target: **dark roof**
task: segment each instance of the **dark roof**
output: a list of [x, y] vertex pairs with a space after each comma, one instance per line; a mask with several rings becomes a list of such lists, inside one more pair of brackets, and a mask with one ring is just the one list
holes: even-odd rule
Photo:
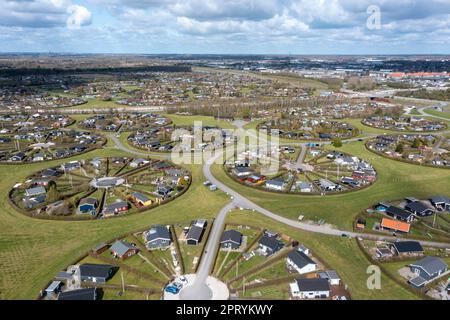
[[427, 210], [432, 210], [426, 206], [422, 203], [418, 201], [416, 201], [414, 202], [409, 203], [405, 206], [405, 210], [406, 209], [412, 212], [417, 212], [421, 213]]
[[393, 245], [395, 248], [399, 253], [418, 252], [423, 252], [423, 249], [420, 243], [416, 241], [401, 241], [393, 243]]
[[421, 287], [428, 281], [420, 276], [417, 276], [417, 277], [410, 280], [409, 279], [409, 283], [410, 283], [416, 287]]
[[74, 290], [71, 291], [61, 292], [58, 297], [58, 300], [96, 300], [97, 296], [96, 292], [96, 288], [86, 288], [82, 289]]
[[440, 271], [444, 270], [449, 267], [447, 265], [442, 259], [435, 257], [427, 256], [422, 259], [418, 261], [411, 264], [411, 266], [419, 267], [423, 269], [430, 276]]
[[438, 195], [440, 196], [435, 196], [431, 198], [431, 202], [435, 204], [443, 203], [450, 204], [450, 198], [447, 198], [449, 197]]
[[83, 198], [82, 200], [81, 198], [79, 205], [89, 204], [92, 205], [96, 205], [98, 202], [99, 201], [95, 198]]
[[194, 225], [189, 229], [189, 231], [186, 237], [187, 240], [191, 239], [195, 240], [200, 241], [200, 239], [202, 235], [204, 229], [198, 226]]
[[288, 254], [288, 257], [297, 267], [302, 268], [309, 264], [315, 264], [315, 262], [309, 257], [304, 253], [296, 250], [292, 251]]
[[128, 203], [124, 201], [119, 201], [121, 202], [117, 202], [107, 205], [105, 209], [104, 208], [104, 212], [113, 212], [117, 209], [123, 208], [126, 207], [128, 208]]
[[154, 225], [156, 226], [152, 226], [148, 232], [146, 234], [146, 241], [151, 242], [149, 241], [153, 241], [157, 239], [164, 239], [171, 240], [171, 235], [167, 227], [159, 225]]
[[241, 244], [242, 240], [242, 234], [239, 232], [235, 230], [227, 230], [223, 232], [220, 242], [222, 243], [227, 241], [231, 241], [238, 244]]
[[88, 277], [103, 278], [108, 279], [110, 275], [111, 270], [115, 267], [111, 265], [99, 264], [93, 264], [87, 263], [85, 264], [80, 265], [80, 275], [83, 277]]
[[389, 206], [386, 210], [386, 214], [399, 217], [403, 219], [407, 219], [413, 214], [400, 208], [393, 206]]
[[265, 235], [259, 240], [259, 244], [260, 244], [269, 248], [275, 251], [281, 247], [282, 247], [282, 244], [274, 237], [270, 237], [266, 235]]
[[297, 279], [297, 284], [300, 292], [315, 291], [329, 291], [330, 287], [329, 283], [327, 279], [317, 278], [312, 278], [310, 279], [307, 278], [303, 279]]
[[125, 241], [121, 240], [117, 240], [111, 247], [110, 250], [116, 254], [121, 257], [122, 256], [132, 249], [135, 249], [131, 244]]

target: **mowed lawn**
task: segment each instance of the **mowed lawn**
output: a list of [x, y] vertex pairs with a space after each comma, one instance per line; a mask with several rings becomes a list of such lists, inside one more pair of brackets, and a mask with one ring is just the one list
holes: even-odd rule
[[430, 109], [424, 109], [425, 113], [435, 116], [442, 117], [447, 119], [450, 120], [450, 112], [441, 112], [436, 110]]
[[227, 223], [233, 223], [256, 226], [267, 228], [272, 231], [286, 234], [295, 239], [309, 248], [314, 256], [321, 260], [331, 268], [336, 269], [344, 283], [348, 285], [352, 299], [378, 299], [382, 300], [409, 299], [418, 299], [415, 295], [398, 284], [383, 274], [381, 278], [381, 290], [369, 290], [367, 287], [367, 280], [369, 276], [367, 273], [367, 268], [370, 264], [358, 247], [355, 239], [341, 238], [306, 232], [292, 228], [272, 220], [254, 212], [236, 210], [231, 212], [227, 218]]
[[221, 165], [217, 164], [211, 169], [217, 178], [261, 206], [283, 216], [293, 219], [297, 219], [299, 215], [304, 215], [306, 219], [317, 221], [324, 218], [326, 222], [345, 229], [351, 229], [354, 217], [360, 212], [380, 201], [385, 201], [401, 199], [407, 196], [411, 196], [422, 199], [438, 194], [450, 195], [450, 170], [426, 167], [404, 163], [379, 156], [367, 150], [362, 142], [351, 142], [344, 145], [340, 150], [369, 161], [378, 172], [378, 180], [371, 186], [362, 190], [339, 195], [311, 196], [295, 195], [272, 193], [243, 186], [227, 176]]
[[[47, 167], [56, 165], [65, 161], [54, 161], [46, 164], [18, 165], [11, 166], [7, 165], [0, 165], [0, 174], [2, 181], [0, 188], [0, 299], [34, 299], [45, 284], [53, 278], [55, 274], [77, 259], [98, 243], [110, 240], [120, 235], [144, 228], [153, 224], [170, 224], [178, 221], [183, 222], [198, 218], [212, 218], [229, 200], [222, 192], [211, 192], [202, 185], [203, 177], [200, 166], [186, 166], [193, 174], [193, 183], [190, 189], [181, 197], [172, 202], [149, 211], [111, 219], [91, 221], [60, 221], [40, 220], [27, 217], [15, 211], [6, 200], [9, 189], [17, 182], [22, 181], [27, 175]], [[95, 151], [69, 160], [82, 158], [87, 159], [99, 156], [126, 155], [112, 149], [108, 151], [103, 150]]]
[[202, 126], [216, 126], [225, 129], [235, 129], [231, 122], [227, 121], [217, 121], [214, 117], [208, 116], [187, 116], [171, 114], [162, 114], [165, 116], [170, 118], [175, 125], [180, 126], [193, 126], [195, 122], [201, 122]]

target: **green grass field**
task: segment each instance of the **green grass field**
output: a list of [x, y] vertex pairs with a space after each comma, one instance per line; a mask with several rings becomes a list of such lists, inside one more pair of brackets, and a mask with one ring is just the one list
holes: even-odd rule
[[425, 109], [424, 112], [430, 115], [442, 117], [447, 119], [450, 120], [450, 113], [448, 112], [441, 112], [436, 110], [430, 109]]

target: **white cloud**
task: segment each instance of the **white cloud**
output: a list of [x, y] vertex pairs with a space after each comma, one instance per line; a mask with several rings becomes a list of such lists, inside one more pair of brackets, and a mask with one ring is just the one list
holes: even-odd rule
[[70, 16], [67, 18], [66, 23], [68, 28], [71, 29], [78, 29], [82, 26], [88, 25], [91, 24], [92, 20], [92, 15], [90, 11], [85, 7], [78, 5], [72, 5], [67, 8], [67, 12]]

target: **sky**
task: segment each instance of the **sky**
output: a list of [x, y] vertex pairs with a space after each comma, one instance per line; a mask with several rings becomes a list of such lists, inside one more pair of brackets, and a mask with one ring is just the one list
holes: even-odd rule
[[152, 54], [170, 53], [189, 54], [387, 54], [450, 54], [450, 0], [228, 0], [0, 0], [0, 52], [59, 52], [82, 53], [129, 53]]

